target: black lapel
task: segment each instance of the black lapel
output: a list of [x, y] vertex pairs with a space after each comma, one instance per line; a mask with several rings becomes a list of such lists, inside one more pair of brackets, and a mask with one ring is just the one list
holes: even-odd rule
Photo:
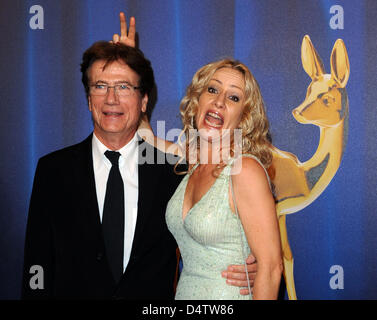
[[93, 167], [92, 150], [92, 135], [91, 135], [81, 143], [77, 145], [75, 157], [75, 170], [74, 175], [76, 187], [75, 188], [79, 194], [78, 209], [82, 220], [80, 224], [83, 224], [83, 233], [86, 233], [84, 238], [93, 240], [93, 244], [98, 248], [98, 252], [103, 252], [103, 245], [101, 229], [101, 225], [98, 206], [94, 173]]
[[144, 141], [140, 137], [139, 144], [138, 167], [138, 204], [137, 219], [131, 253], [130, 263], [132, 259], [136, 259], [139, 251], [139, 246], [142, 245], [143, 230], [148, 220], [149, 213], [153, 212], [154, 198], [159, 187], [158, 183], [163, 173], [163, 165], [157, 165], [157, 149]]

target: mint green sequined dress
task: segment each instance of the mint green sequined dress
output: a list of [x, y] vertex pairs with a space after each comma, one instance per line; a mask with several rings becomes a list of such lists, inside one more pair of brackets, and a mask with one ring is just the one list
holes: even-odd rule
[[250, 251], [243, 229], [237, 216], [231, 210], [229, 203], [229, 182], [231, 163], [225, 167], [208, 191], [188, 212], [184, 220], [182, 218], [182, 211], [184, 196], [189, 177], [195, 169], [197, 165], [183, 179], [167, 205], [166, 220], [169, 230], [174, 236], [181, 252], [183, 267], [178, 284], [175, 299], [180, 300], [204, 300], [208, 299], [212, 300], [223, 299], [227, 300], [236, 299], [251, 299], [249, 295], [244, 296], [239, 293], [240, 288], [226, 284], [226, 280], [221, 276], [221, 272], [227, 269], [229, 265], [235, 264], [242, 265]]

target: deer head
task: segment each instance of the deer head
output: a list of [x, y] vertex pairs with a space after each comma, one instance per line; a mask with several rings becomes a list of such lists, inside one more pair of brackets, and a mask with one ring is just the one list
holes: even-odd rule
[[312, 81], [308, 88], [306, 97], [302, 104], [293, 110], [293, 115], [297, 121], [304, 124], [309, 123], [322, 127], [330, 127], [335, 126], [343, 120], [348, 114], [348, 100], [345, 88], [349, 77], [350, 70], [347, 52], [343, 41], [339, 38], [335, 43], [331, 55], [331, 74], [325, 74], [324, 66], [308, 35], [306, 35], [302, 41], [301, 56], [303, 67], [307, 74], [311, 77]]

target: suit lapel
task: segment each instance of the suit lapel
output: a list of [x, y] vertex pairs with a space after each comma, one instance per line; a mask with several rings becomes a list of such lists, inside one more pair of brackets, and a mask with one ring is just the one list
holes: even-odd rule
[[135, 230], [130, 262], [138, 256], [139, 249], [142, 245], [143, 231], [148, 220], [149, 215], [153, 212], [154, 198], [158, 186], [159, 178], [161, 177], [163, 166], [156, 165], [157, 156], [156, 153], [156, 149], [142, 140], [139, 143], [138, 170], [138, 203], [137, 220]]
[[97, 200], [96, 189], [93, 166], [92, 151], [92, 135], [91, 135], [81, 143], [76, 150], [76, 156], [74, 160], [76, 165], [74, 167], [74, 175], [77, 193], [78, 191], [80, 195], [80, 201], [77, 202], [79, 216], [84, 220], [79, 223], [83, 226], [83, 230], [86, 239], [91, 239], [100, 251], [104, 251], [100, 248], [102, 245], [102, 240], [101, 225]]

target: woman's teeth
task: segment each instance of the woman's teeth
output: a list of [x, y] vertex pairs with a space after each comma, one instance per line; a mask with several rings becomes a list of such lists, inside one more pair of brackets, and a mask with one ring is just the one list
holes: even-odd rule
[[224, 122], [222, 118], [222, 117], [217, 114], [212, 112], [208, 112], [205, 117], [205, 123], [211, 126], [216, 128], [220, 128], [223, 124]]

